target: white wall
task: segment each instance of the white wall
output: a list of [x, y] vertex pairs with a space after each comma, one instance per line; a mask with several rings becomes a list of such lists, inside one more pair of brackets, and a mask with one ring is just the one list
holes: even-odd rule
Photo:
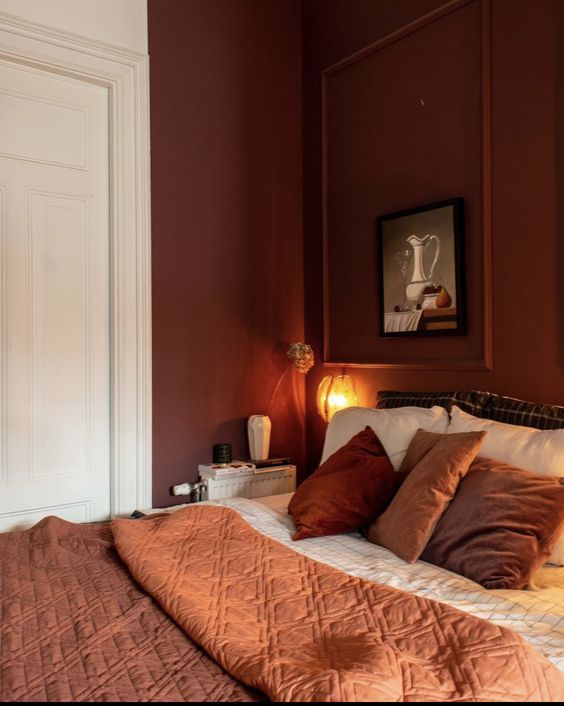
[[103, 41], [142, 53], [148, 52], [147, 24], [147, 0], [0, 0], [0, 11], [59, 29], [69, 31], [93, 39]]

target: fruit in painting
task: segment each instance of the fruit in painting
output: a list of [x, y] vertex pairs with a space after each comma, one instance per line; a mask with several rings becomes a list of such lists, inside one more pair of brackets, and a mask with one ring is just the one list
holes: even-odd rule
[[449, 308], [452, 302], [452, 299], [445, 287], [441, 285], [440, 291], [436, 300], [436, 304], [435, 304], [437, 308]]

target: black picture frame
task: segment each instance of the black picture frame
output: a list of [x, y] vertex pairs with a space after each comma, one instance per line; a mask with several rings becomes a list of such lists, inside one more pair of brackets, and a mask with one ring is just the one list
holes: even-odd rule
[[377, 218], [377, 244], [380, 303], [380, 335], [385, 338], [398, 337], [461, 335], [466, 333], [466, 293], [464, 259], [464, 198], [458, 197], [382, 215]]

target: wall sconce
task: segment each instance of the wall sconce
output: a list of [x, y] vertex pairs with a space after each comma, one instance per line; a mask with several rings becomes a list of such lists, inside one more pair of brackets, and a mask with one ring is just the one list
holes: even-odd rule
[[352, 406], [357, 406], [359, 405], [353, 378], [349, 375], [344, 374], [336, 376], [329, 375], [323, 378], [319, 385], [317, 395], [317, 404], [318, 412], [325, 421], [329, 422], [335, 413], [339, 410]]

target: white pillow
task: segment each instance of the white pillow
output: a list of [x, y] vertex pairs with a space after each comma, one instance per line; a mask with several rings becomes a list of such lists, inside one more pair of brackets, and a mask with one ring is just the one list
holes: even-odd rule
[[[552, 430], [538, 430], [527, 427], [502, 423], [475, 417], [454, 406], [451, 413], [451, 422], [447, 433], [456, 433], [472, 431], [486, 431], [487, 434], [478, 455], [492, 458], [541, 475], [563, 477], [564, 473], [564, 429]], [[564, 565], [564, 534], [562, 534], [548, 560], [551, 564]]]
[[381, 442], [395, 470], [399, 469], [411, 440], [418, 429], [440, 433], [446, 433], [449, 421], [448, 413], [443, 407], [435, 406], [429, 409], [417, 407], [403, 407], [391, 409], [375, 409], [360, 407], [350, 407], [335, 413], [327, 429], [321, 463], [350, 440], [355, 435], [367, 426], [371, 427]]
[[542, 475], [557, 476], [564, 476], [564, 429], [552, 430], [540, 430], [478, 418], [471, 415], [454, 406], [451, 413], [451, 421], [447, 433], [456, 433], [472, 431], [486, 431], [487, 435], [478, 455], [492, 458]]

